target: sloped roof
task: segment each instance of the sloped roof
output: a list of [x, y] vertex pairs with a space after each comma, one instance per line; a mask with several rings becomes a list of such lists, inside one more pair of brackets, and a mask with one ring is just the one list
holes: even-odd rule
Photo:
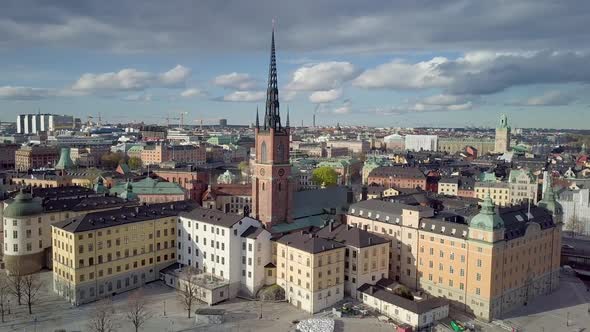
[[207, 223], [215, 225], [228, 228], [239, 222], [244, 218], [248, 218], [235, 214], [225, 213], [221, 211], [214, 209], [210, 209], [199, 207], [197, 207], [188, 212], [184, 212], [180, 214], [180, 216], [189, 219]]
[[418, 314], [422, 314], [439, 307], [448, 305], [448, 300], [436, 297], [418, 301], [414, 301], [395, 294], [391, 291], [389, 291], [378, 286], [374, 286], [369, 284], [364, 284], [357, 289], [360, 293], [364, 293], [379, 299], [395, 306], [397, 306], [414, 313]]
[[322, 214], [331, 209], [336, 209], [337, 214], [342, 208], [348, 207], [347, 198], [348, 187], [340, 186], [332, 186], [313, 190], [300, 191], [293, 193], [293, 203], [294, 207], [293, 212], [293, 218], [296, 219]]
[[344, 245], [335, 241], [319, 237], [313, 234], [301, 231], [285, 235], [278, 240], [279, 243], [313, 254], [337, 249], [345, 247]]
[[358, 248], [362, 248], [386, 243], [390, 242], [390, 240], [357, 227], [353, 227], [344, 224], [332, 222], [315, 233], [320, 237], [333, 240], [340, 243]]
[[[133, 192], [138, 195], [181, 195], [185, 194], [185, 191], [179, 184], [171, 182], [167, 182], [160, 179], [154, 179], [150, 177], [147, 177], [143, 179], [132, 183], [133, 188]], [[125, 187], [126, 183], [119, 183], [112, 188], [111, 187], [110, 193], [119, 195], [125, 191]]]
[[180, 213], [194, 208], [195, 204], [189, 201], [180, 201], [172, 203], [164, 203], [131, 207], [124, 207], [117, 209], [95, 212], [72, 218], [53, 224], [54, 226], [69, 232], [82, 232], [105, 228], [115, 226], [168, 217], [176, 216]]

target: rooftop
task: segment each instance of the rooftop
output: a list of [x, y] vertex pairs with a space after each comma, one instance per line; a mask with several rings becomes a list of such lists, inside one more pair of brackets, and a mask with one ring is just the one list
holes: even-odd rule
[[397, 306], [417, 314], [422, 314], [439, 307], [448, 305], [448, 301], [442, 298], [434, 297], [417, 301], [408, 299], [398, 295], [386, 289], [368, 284], [364, 284], [358, 288], [358, 291], [369, 295], [379, 299], [395, 306]]
[[239, 222], [243, 219], [249, 217], [245, 217], [238, 215], [225, 213], [215, 209], [210, 209], [199, 207], [197, 207], [188, 211], [181, 213], [180, 216], [184, 218], [194, 220], [228, 228]]
[[390, 240], [357, 227], [353, 227], [343, 224], [334, 222], [330, 222], [328, 225], [319, 230], [316, 234], [320, 237], [336, 241], [337, 242], [357, 248], [363, 248], [375, 245], [378, 245], [391, 242]]
[[302, 231], [288, 234], [280, 238], [277, 242], [303, 251], [308, 253], [315, 254], [322, 252], [338, 249], [344, 247], [344, 245], [335, 241], [319, 237], [317, 235], [309, 233]]
[[194, 203], [187, 201], [179, 201], [181, 202], [155, 204], [131, 207], [124, 207], [117, 209], [95, 212], [90, 213], [53, 224], [53, 226], [72, 233], [83, 232], [110, 227], [163, 218], [168, 217], [175, 217], [180, 213], [194, 208]]

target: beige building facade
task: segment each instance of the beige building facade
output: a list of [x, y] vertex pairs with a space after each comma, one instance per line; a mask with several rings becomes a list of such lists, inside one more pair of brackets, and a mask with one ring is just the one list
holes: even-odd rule
[[433, 211], [426, 208], [416, 211], [416, 207], [381, 201], [364, 201], [352, 205], [347, 216], [347, 223], [392, 238], [391, 277], [413, 289], [425, 291], [434, 296], [446, 298], [454, 306], [472, 313], [483, 319], [490, 320], [524, 304], [536, 296], [548, 293], [556, 289], [559, 283], [559, 271], [561, 228], [560, 212], [546, 204], [531, 208], [531, 216], [521, 207], [510, 207], [496, 210], [489, 195], [484, 201], [480, 213], [461, 222], [460, 216], [434, 215]]
[[315, 313], [334, 304], [343, 299], [344, 295], [344, 274], [345, 246], [337, 242], [321, 238], [315, 235], [302, 232], [285, 235], [277, 241], [277, 284], [285, 290], [286, 299], [293, 305], [300, 309], [310, 313]]
[[503, 206], [507, 206], [511, 205], [511, 193], [509, 184], [505, 182], [490, 182], [484, 181], [482, 182], [476, 182], [474, 188], [475, 198], [482, 200], [489, 194], [491, 198], [495, 205]]

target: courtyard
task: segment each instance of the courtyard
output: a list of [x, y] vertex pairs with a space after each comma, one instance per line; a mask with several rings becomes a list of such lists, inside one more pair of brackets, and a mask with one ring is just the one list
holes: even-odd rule
[[[152, 316], [144, 326], [143, 331], [296, 331], [294, 322], [320, 316], [332, 317], [330, 313], [320, 313], [313, 316], [300, 310], [285, 302], [271, 303], [234, 299], [212, 307], [225, 310], [224, 323], [217, 325], [196, 324], [194, 315], [189, 319], [186, 311], [178, 300], [176, 292], [158, 280], [144, 286], [143, 292], [148, 304], [148, 308]], [[560, 281], [560, 288], [551, 294], [534, 299], [530, 304], [507, 315], [502, 321], [489, 323], [475, 321], [460, 313], [452, 313], [451, 317], [462, 322], [473, 322], [484, 331], [494, 332], [515, 330], [547, 332], [552, 331], [579, 331], [590, 327], [590, 294], [587, 290], [587, 285], [575, 276], [563, 274]], [[51, 292], [51, 272], [41, 272], [43, 288], [38, 304], [33, 307], [33, 315], [29, 315], [25, 305], [17, 306], [11, 303], [10, 314], [6, 316], [6, 323], [0, 323], [0, 331], [45, 331], [52, 332], [56, 330], [75, 331], [88, 331], [88, 321], [96, 304], [91, 304], [75, 307]], [[382, 322], [371, 315], [364, 318], [335, 318], [335, 331], [393, 331], [393, 324]], [[117, 331], [133, 331], [133, 326], [125, 318], [127, 303], [129, 292], [113, 296], [113, 317], [116, 322]], [[438, 325], [436, 331], [446, 331], [445, 327]], [[208, 306], [199, 303], [194, 309]]]

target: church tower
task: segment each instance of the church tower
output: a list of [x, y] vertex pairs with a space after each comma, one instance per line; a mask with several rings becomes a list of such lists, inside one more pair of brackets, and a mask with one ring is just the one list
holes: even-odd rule
[[264, 119], [261, 125], [257, 109], [256, 117], [255, 138], [255, 160], [253, 164], [252, 183], [252, 207], [253, 217], [261, 221], [268, 228], [279, 223], [290, 222], [292, 218], [292, 198], [291, 167], [289, 157], [290, 132], [289, 123], [289, 113], [283, 128], [280, 117], [275, 48], [274, 27], [272, 31], [270, 63], [267, 92]]
[[504, 153], [510, 151], [510, 133], [511, 129], [508, 123], [508, 119], [506, 114], [502, 114], [500, 120], [500, 125], [496, 128], [495, 139], [495, 153]]

